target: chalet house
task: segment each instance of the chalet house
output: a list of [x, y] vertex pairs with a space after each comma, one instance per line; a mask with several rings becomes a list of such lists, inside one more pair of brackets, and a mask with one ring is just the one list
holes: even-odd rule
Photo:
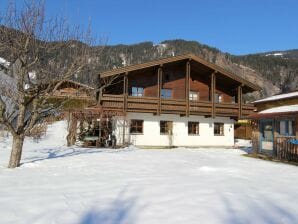
[[296, 139], [298, 139], [298, 91], [289, 93], [276, 95], [263, 99], [254, 102], [258, 112], [249, 116], [252, 120], [253, 128], [253, 148], [256, 153], [264, 154], [283, 160], [298, 161], [298, 143]]
[[254, 106], [250, 104], [244, 104], [242, 99], [244, 94], [259, 90], [258, 86], [212, 63], [206, 61], [192, 54], [186, 54], [173, 57], [165, 58], [145, 63], [123, 67], [100, 73], [101, 86], [106, 86], [100, 94], [100, 113], [113, 114], [111, 120], [111, 129], [117, 140], [117, 144], [129, 143], [139, 146], [160, 146], [164, 147], [181, 146], [234, 146], [234, 121], [253, 113]]

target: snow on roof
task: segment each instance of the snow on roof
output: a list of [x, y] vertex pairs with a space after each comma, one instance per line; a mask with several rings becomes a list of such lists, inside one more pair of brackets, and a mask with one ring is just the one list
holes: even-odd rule
[[252, 102], [254, 103], [258, 103], [262, 102], [273, 101], [283, 99], [295, 97], [298, 97], [298, 91], [293, 92], [284, 94], [280, 94], [272, 96], [262, 99]]
[[275, 113], [279, 113], [294, 112], [298, 112], [298, 104], [294, 105], [291, 105], [276, 107], [264, 110], [259, 112], [260, 114]]

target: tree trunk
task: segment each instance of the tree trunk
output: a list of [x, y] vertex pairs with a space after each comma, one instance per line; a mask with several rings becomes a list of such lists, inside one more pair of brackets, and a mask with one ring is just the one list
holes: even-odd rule
[[22, 153], [23, 146], [24, 140], [24, 135], [17, 135], [13, 136], [13, 141], [11, 154], [9, 163], [8, 168], [15, 168], [19, 166], [20, 166], [20, 164]]
[[72, 113], [70, 113], [69, 118], [69, 123], [67, 139], [67, 146], [69, 147], [75, 144], [76, 138], [77, 121], [77, 119], [75, 119]]

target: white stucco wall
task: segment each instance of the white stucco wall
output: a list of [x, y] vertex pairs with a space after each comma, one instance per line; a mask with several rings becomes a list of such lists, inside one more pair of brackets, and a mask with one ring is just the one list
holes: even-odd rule
[[[206, 118], [202, 116], [198, 116], [180, 117], [179, 115], [165, 114], [158, 116], [154, 116], [153, 114], [145, 113], [128, 113], [126, 117], [125, 141], [138, 146], [209, 146], [234, 146], [234, 120], [227, 117]], [[132, 119], [137, 119], [144, 120], [143, 127], [143, 134], [129, 134], [129, 121]], [[172, 139], [167, 135], [160, 135], [160, 120], [173, 121], [173, 134]], [[123, 137], [123, 118], [118, 117], [114, 124], [117, 141], [121, 145]], [[188, 121], [199, 122], [199, 135], [188, 135]], [[214, 136], [213, 126], [214, 122], [219, 122], [224, 123], [224, 136]]]

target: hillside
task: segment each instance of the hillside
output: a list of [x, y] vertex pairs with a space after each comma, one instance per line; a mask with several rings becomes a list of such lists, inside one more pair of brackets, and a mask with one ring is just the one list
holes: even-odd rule
[[219, 65], [261, 86], [263, 90], [258, 94], [254, 94], [253, 98], [257, 98], [283, 92], [291, 91], [298, 88], [298, 77], [295, 76], [298, 72], [298, 50], [294, 50], [273, 52], [268, 52], [256, 54], [237, 56], [222, 52], [218, 49], [207, 46], [195, 41], [175, 40], [168, 40], [156, 45], [151, 42], [147, 42], [131, 45], [124, 45], [106, 46], [102, 55], [102, 61], [104, 65], [101, 69], [105, 70], [108, 69], [153, 60], [159, 58], [182, 54], [185, 53], [193, 53], [211, 62]]
[[[97, 84], [97, 74], [101, 71], [133, 64], [141, 63], [152, 60], [187, 53], [192, 53], [220, 66], [262, 87], [262, 91], [245, 97], [251, 100], [281, 92], [286, 92], [294, 90], [298, 88], [298, 58], [298, 50], [278, 51], [267, 52], [256, 54], [245, 55], [237, 56], [222, 52], [215, 48], [200, 43], [195, 41], [177, 40], [167, 40], [157, 44], [150, 42], [145, 42], [131, 45], [97, 46], [92, 47], [96, 56], [90, 59], [91, 65], [91, 69], [85, 71], [83, 76], [79, 77], [77, 80], [93, 86]], [[67, 53], [64, 53], [59, 50], [59, 54], [65, 61]], [[0, 52], [0, 57], [6, 59], [7, 52]], [[16, 33], [21, 36], [21, 33], [17, 31]]]

